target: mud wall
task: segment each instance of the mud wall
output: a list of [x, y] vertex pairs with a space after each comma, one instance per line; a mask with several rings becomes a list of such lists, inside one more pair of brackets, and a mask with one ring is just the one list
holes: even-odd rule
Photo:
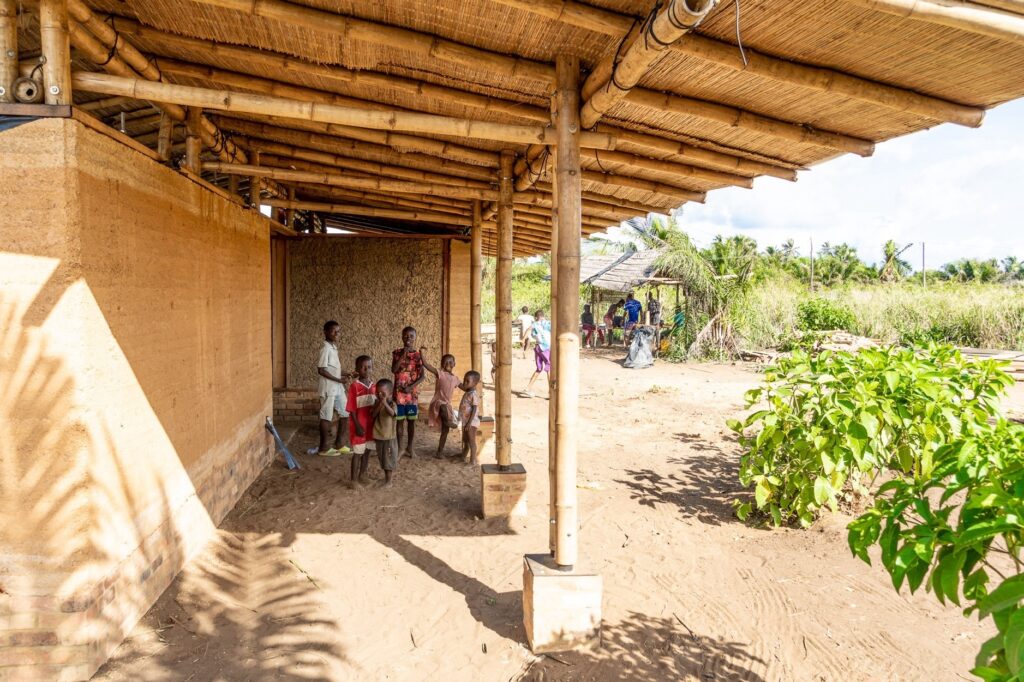
[[0, 406], [0, 626], [0, 675], [20, 679], [88, 679], [194, 553], [273, 454], [261, 422], [271, 411], [271, 372], [268, 226], [264, 218], [247, 211], [115, 139], [71, 119], [45, 119], [0, 132]]
[[428, 357], [435, 363], [439, 357], [442, 341], [443, 241], [437, 240], [325, 237], [290, 242], [288, 247], [289, 317], [289, 384], [295, 388], [314, 388], [317, 384], [316, 363], [323, 340], [323, 323], [332, 318], [341, 324], [339, 355], [344, 369], [352, 367], [356, 357], [365, 353], [374, 359], [375, 377], [390, 376], [391, 351], [401, 346], [401, 331], [407, 324], [418, 328], [418, 345], [428, 346]]

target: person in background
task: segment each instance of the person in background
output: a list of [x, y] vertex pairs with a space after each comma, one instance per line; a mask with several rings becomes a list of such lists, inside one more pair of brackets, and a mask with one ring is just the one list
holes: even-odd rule
[[614, 329], [619, 326], [616, 322], [617, 314], [619, 308], [624, 305], [625, 301], [621, 299], [610, 305], [604, 317], [604, 321], [606, 329], [608, 346], [612, 345], [614, 334]]
[[527, 306], [521, 307], [521, 313], [517, 318], [520, 324], [521, 330], [521, 339], [520, 339], [523, 355], [521, 356], [525, 359], [531, 336], [531, 329], [534, 322], [534, 317], [529, 314], [529, 310]]
[[372, 360], [369, 356], [361, 355], [355, 359], [355, 378], [351, 383], [348, 390], [347, 411], [351, 416], [349, 422], [349, 437], [353, 453], [351, 463], [351, 478], [350, 483], [354, 487], [367, 482], [367, 474], [369, 451], [375, 450], [375, 443], [373, 439], [373, 412], [376, 401], [376, 388], [372, 379]]
[[550, 351], [551, 331], [550, 322], [546, 320], [543, 310], [537, 310], [535, 319], [531, 329], [531, 335], [534, 341], [535, 371], [529, 382], [524, 397], [535, 397], [532, 391], [532, 387], [541, 373], [549, 375], [550, 371]]
[[393, 475], [398, 463], [398, 448], [396, 438], [396, 422], [397, 406], [392, 397], [393, 383], [390, 379], [381, 379], [376, 384], [376, 404], [373, 409], [373, 437], [380, 464], [386, 477], [382, 487], [388, 487], [392, 485]]
[[480, 381], [480, 373], [470, 369], [465, 375], [461, 387], [464, 392], [459, 408], [459, 415], [462, 426], [462, 456], [465, 461], [468, 454], [469, 459], [466, 463], [472, 466], [478, 465], [477, 440], [477, 434], [480, 424], [480, 400], [477, 388]]
[[[345, 394], [351, 374], [341, 372], [337, 344], [340, 334], [340, 326], [338, 322], [331, 320], [324, 324], [323, 330], [325, 339], [321, 349], [317, 364], [318, 380], [318, 393], [320, 401], [319, 445], [306, 451], [308, 455], [336, 456], [350, 452], [349, 448], [343, 445], [343, 433], [347, 431], [348, 414], [345, 408]], [[329, 447], [332, 429], [336, 429], [334, 447]]]
[[583, 344], [584, 347], [592, 347], [596, 331], [599, 342], [603, 345], [604, 341], [604, 332], [596, 326], [593, 313], [590, 304], [585, 304], [583, 312], [581, 316], [581, 325], [584, 333]]
[[[456, 412], [452, 402], [452, 396], [454, 389], [460, 386], [459, 380], [453, 373], [456, 363], [454, 356], [450, 354], [446, 354], [441, 357], [440, 369], [434, 367], [424, 358], [423, 365], [427, 372], [435, 375], [435, 391], [428, 412], [428, 423], [431, 428], [440, 429], [440, 434], [438, 447], [434, 457], [441, 459], [449, 430], [457, 427], [458, 421]], [[421, 358], [425, 353], [426, 347], [420, 347]]]
[[628, 332], [635, 328], [639, 322], [642, 311], [642, 306], [640, 302], [635, 299], [632, 293], [628, 293], [624, 305], [626, 316], [624, 330]]
[[[391, 368], [394, 376], [395, 399], [397, 404], [397, 438], [399, 449], [399, 456], [413, 457], [413, 452], [416, 422], [418, 418], [418, 406], [419, 384], [426, 378], [421, 355], [415, 346], [417, 335], [416, 328], [407, 325], [402, 332], [403, 347], [393, 351]], [[404, 451], [402, 445], [402, 423], [406, 424], [406, 437]]]
[[661, 323], [661, 305], [659, 300], [655, 298], [653, 292], [649, 291], [647, 297], [647, 307], [649, 318], [649, 324], [655, 327], [659, 327]]

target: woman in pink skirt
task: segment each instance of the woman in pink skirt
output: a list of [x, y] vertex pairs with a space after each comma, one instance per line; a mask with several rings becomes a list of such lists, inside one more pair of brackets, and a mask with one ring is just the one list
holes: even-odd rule
[[[424, 369], [435, 376], [436, 381], [434, 394], [428, 410], [428, 423], [431, 428], [440, 429], [439, 443], [435, 457], [440, 459], [448, 436], [449, 430], [458, 427], [458, 420], [452, 402], [452, 396], [454, 389], [461, 386], [459, 378], [454, 375], [455, 359], [451, 354], [442, 355], [440, 370], [423, 360]], [[425, 349], [420, 348], [421, 357]]]

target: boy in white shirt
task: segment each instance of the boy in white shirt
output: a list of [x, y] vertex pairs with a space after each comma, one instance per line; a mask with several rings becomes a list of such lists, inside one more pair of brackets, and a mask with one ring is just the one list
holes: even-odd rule
[[521, 326], [521, 345], [523, 352], [523, 357], [525, 359], [531, 337], [531, 331], [535, 318], [529, 314], [529, 309], [526, 305], [521, 308], [521, 313], [517, 318]]
[[[340, 336], [340, 325], [333, 319], [324, 324], [325, 341], [322, 345], [317, 365], [318, 377], [318, 393], [320, 400], [319, 424], [320, 435], [319, 446], [308, 450], [308, 455], [336, 456], [350, 452], [350, 449], [342, 444], [343, 434], [347, 432], [348, 413], [345, 408], [347, 385], [351, 374], [341, 372], [337, 346], [337, 342]], [[328, 448], [332, 430], [336, 429], [334, 448]]]

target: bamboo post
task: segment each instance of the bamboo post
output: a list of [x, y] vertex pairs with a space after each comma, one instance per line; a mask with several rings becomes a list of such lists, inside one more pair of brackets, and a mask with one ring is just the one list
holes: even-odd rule
[[481, 330], [481, 320], [482, 306], [481, 302], [483, 261], [482, 251], [483, 237], [483, 231], [480, 200], [473, 201], [472, 212], [471, 243], [471, 263], [470, 286], [471, 303], [470, 322], [471, 352], [471, 365], [473, 370], [484, 376], [483, 365], [483, 346]]
[[44, 102], [50, 105], [70, 105], [72, 101], [72, 86], [70, 54], [69, 20], [66, 0], [40, 0], [39, 11], [41, 51], [45, 59], [42, 69], [44, 85]]
[[557, 529], [555, 562], [561, 570], [570, 570], [577, 562], [578, 519], [576, 482], [580, 343], [578, 320], [581, 217], [580, 129], [579, 60], [575, 56], [559, 55], [556, 60], [557, 91], [555, 183], [557, 187], [557, 257], [554, 262], [558, 275], [558, 308], [556, 316], [557, 359], [556, 438], [556, 507]]
[[202, 148], [201, 131], [201, 126], [202, 110], [197, 107], [188, 107], [186, 117], [186, 149], [185, 166], [189, 171], [198, 174], [202, 171], [202, 163], [200, 157]]
[[[249, 201], [250, 205], [259, 211], [261, 192], [261, 176], [254, 174], [250, 176]], [[253, 151], [251, 155], [252, 166], [260, 166], [261, 155], [259, 151]]]
[[235, 175], [228, 175], [228, 191], [232, 196], [236, 196], [239, 194], [238, 179], [239, 176]]
[[[553, 182], [552, 189], [551, 224], [550, 247], [551, 265], [550, 296], [551, 300], [550, 323], [552, 327], [550, 356], [551, 364], [548, 408], [549, 473], [549, 548], [552, 558], [556, 553], [558, 529], [556, 512], [557, 504], [557, 472], [558, 450], [557, 427], [558, 365], [557, 346], [558, 290], [559, 270], [557, 266], [559, 210], [558, 197], [558, 182]], [[557, 97], [552, 97], [551, 108], [553, 122], [557, 121]], [[557, 172], [557, 158], [551, 158], [552, 178]], [[557, 148], [552, 149], [553, 154]]]
[[[295, 217], [295, 210], [294, 206], [290, 206], [286, 209], [285, 220], [285, 226], [293, 230]], [[294, 203], [295, 201], [296, 193], [294, 187], [288, 187], [288, 198], [289, 202]]]
[[19, 56], [17, 40], [17, 0], [0, 0], [0, 102], [14, 102], [13, 91], [13, 83], [19, 76]]
[[512, 310], [511, 277], [513, 254], [513, 174], [514, 151], [502, 150], [500, 160], [497, 232], [498, 236], [498, 257], [496, 279], [496, 323], [498, 360], [495, 391], [496, 411], [496, 454], [499, 470], [506, 471], [510, 470], [512, 437], [511, 430], [511, 391], [512, 359], [511, 316]]
[[173, 133], [173, 120], [168, 113], [165, 111], [161, 113], [159, 128], [158, 143], [157, 151], [161, 160], [165, 161], [169, 160]]

